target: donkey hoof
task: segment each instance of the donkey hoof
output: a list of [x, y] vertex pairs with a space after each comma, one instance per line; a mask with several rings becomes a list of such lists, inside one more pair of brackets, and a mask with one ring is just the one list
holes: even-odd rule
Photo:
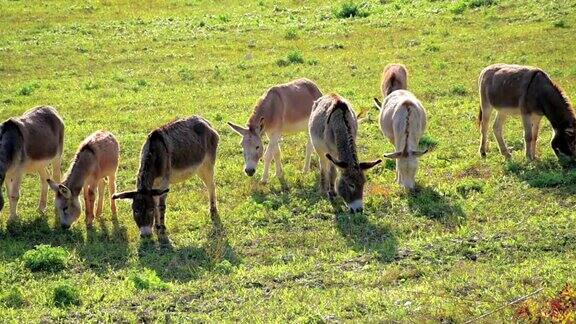
[[329, 201], [333, 202], [336, 198], [336, 193], [331, 191], [327, 193], [327, 197]]

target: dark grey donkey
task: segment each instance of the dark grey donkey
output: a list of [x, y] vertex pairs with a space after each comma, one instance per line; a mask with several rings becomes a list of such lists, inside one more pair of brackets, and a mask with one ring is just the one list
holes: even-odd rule
[[482, 156], [486, 156], [488, 145], [488, 131], [491, 110], [495, 107], [498, 112], [493, 127], [494, 133], [499, 145], [500, 151], [506, 158], [510, 158], [511, 154], [503, 138], [503, 125], [508, 115], [513, 114], [520, 114], [523, 122], [526, 153], [527, 159], [534, 159], [536, 155], [536, 145], [540, 121], [543, 115], [549, 120], [554, 130], [554, 136], [551, 144], [556, 156], [565, 155], [571, 157], [576, 157], [576, 114], [568, 100], [560, 89], [543, 70], [534, 67], [503, 64], [490, 65], [482, 71], [479, 78], [480, 99], [481, 105], [479, 115], [479, 122], [481, 126], [481, 139], [480, 152]]
[[[47, 170], [49, 163], [53, 166], [53, 177], [59, 181], [61, 176], [61, 156], [63, 151], [64, 131], [64, 125], [62, 119], [53, 107], [45, 106], [39, 106], [29, 110], [20, 117], [7, 119], [0, 127], [0, 184], [5, 182], [10, 204], [10, 221], [15, 220], [17, 216], [17, 206], [20, 195], [21, 180], [24, 174], [38, 171], [41, 181], [41, 192], [39, 206], [39, 211], [44, 212], [46, 208], [49, 176]], [[0, 211], [3, 209], [4, 203], [0, 185]]]
[[137, 190], [115, 194], [112, 199], [132, 199], [133, 216], [142, 236], [148, 236], [152, 234], [152, 227], [155, 226], [159, 234], [163, 234], [165, 230], [165, 218], [166, 202], [169, 184], [186, 180], [196, 173], [198, 174], [208, 189], [210, 204], [210, 215], [215, 226], [220, 227], [221, 225], [217, 210], [214, 176], [214, 171], [219, 135], [205, 119], [197, 116], [175, 121], [161, 127], [151, 132], [142, 148], [140, 166], [137, 182]]
[[[321, 177], [321, 186], [331, 200], [335, 197], [335, 193], [341, 196], [347, 204], [351, 212], [361, 212], [363, 208], [363, 190], [366, 180], [364, 172], [378, 164], [381, 160], [359, 163], [356, 150], [357, 118], [354, 112], [348, 103], [338, 95], [332, 94], [323, 96], [314, 103], [309, 122], [309, 132], [313, 146], [319, 157]], [[340, 171], [337, 185], [335, 184], [336, 176], [336, 168]]]

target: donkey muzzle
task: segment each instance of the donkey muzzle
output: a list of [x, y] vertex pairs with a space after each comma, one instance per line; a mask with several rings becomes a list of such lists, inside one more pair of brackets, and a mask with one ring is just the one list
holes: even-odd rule
[[252, 176], [255, 174], [255, 169], [253, 168], [247, 168], [244, 170], [247, 175], [251, 177]]

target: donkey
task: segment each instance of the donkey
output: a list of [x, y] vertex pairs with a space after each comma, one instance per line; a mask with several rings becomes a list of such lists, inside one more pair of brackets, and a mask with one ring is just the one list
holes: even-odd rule
[[[41, 180], [41, 191], [38, 209], [43, 213], [46, 209], [48, 186], [47, 180], [49, 176], [46, 169], [48, 165], [52, 164], [54, 178], [59, 180], [61, 176], [61, 156], [63, 151], [64, 135], [64, 124], [58, 113], [53, 107], [45, 106], [38, 106], [27, 111], [20, 117], [7, 119], [0, 127], [0, 183], [5, 183], [9, 198], [10, 208], [9, 221], [17, 219], [17, 206], [20, 195], [20, 190], [22, 178], [25, 173], [38, 172]], [[3, 210], [4, 202], [0, 185], [0, 210]]]
[[427, 119], [426, 112], [420, 101], [406, 88], [407, 84], [407, 71], [405, 66], [392, 64], [386, 67], [384, 71], [384, 78], [382, 82], [382, 95], [385, 97], [383, 105], [378, 99], [374, 98], [375, 104], [380, 111], [380, 126], [382, 133], [395, 145], [395, 152], [383, 155], [387, 158], [396, 159], [396, 182], [410, 190], [415, 189], [415, 179], [418, 167], [418, 158], [427, 152], [427, 150], [422, 151], [418, 150], [419, 141], [426, 129]]
[[[325, 192], [330, 200], [334, 199], [337, 194], [343, 198], [352, 213], [363, 212], [363, 190], [366, 179], [364, 172], [378, 164], [383, 160], [378, 160], [371, 162], [358, 162], [356, 146], [356, 138], [358, 126], [356, 116], [349, 103], [336, 94], [323, 96], [315, 102], [309, 121], [309, 132], [312, 144], [319, 157], [321, 187]], [[339, 171], [339, 179], [335, 188], [336, 172], [336, 167]]]
[[113, 199], [132, 199], [133, 216], [142, 236], [150, 236], [152, 232], [152, 226], [155, 225], [158, 234], [165, 234], [165, 220], [166, 202], [169, 184], [180, 182], [189, 178], [196, 172], [207, 187], [210, 201], [210, 215], [215, 226], [220, 227], [221, 225], [217, 210], [214, 171], [219, 135], [206, 120], [198, 116], [193, 116], [186, 119], [177, 120], [161, 127], [151, 132], [142, 148], [140, 166], [137, 182], [137, 190], [114, 194]]
[[503, 126], [508, 115], [513, 114], [520, 114], [523, 122], [526, 157], [530, 160], [536, 159], [536, 145], [540, 121], [543, 115], [549, 120], [554, 130], [554, 136], [551, 142], [551, 146], [558, 157], [564, 155], [572, 158], [576, 156], [576, 115], [572, 106], [562, 91], [543, 70], [534, 67], [503, 64], [496, 64], [487, 67], [482, 71], [479, 78], [480, 108], [478, 120], [481, 127], [481, 138], [480, 153], [482, 157], [486, 157], [488, 146], [488, 130], [491, 111], [494, 107], [498, 112], [493, 126], [493, 130], [498, 143], [501, 154], [510, 160], [511, 154], [503, 138]]
[[[306, 130], [310, 114], [314, 101], [322, 95], [318, 87], [313, 81], [306, 79], [299, 79], [289, 83], [273, 86], [261, 97], [248, 121], [246, 128], [228, 122], [229, 126], [242, 137], [242, 144], [245, 163], [245, 173], [249, 176], [253, 176], [259, 160], [263, 157], [264, 167], [262, 182], [267, 183], [269, 179], [269, 170], [271, 162], [274, 158], [276, 167], [276, 176], [282, 180], [283, 174], [280, 153], [279, 141], [284, 134], [300, 132]], [[309, 140], [306, 147], [306, 153], [303, 172], [309, 172], [312, 145]], [[262, 139], [265, 132], [269, 139], [269, 143], [264, 154]]]
[[[103, 200], [107, 177], [110, 195], [114, 195], [116, 188], [116, 174], [119, 162], [119, 144], [112, 133], [104, 131], [97, 131], [89, 136], [81, 143], [64, 181], [60, 183], [48, 179], [49, 186], [56, 193], [55, 204], [60, 220], [60, 224], [63, 229], [67, 229], [78, 219], [81, 212], [79, 197], [80, 191], [83, 191], [86, 216], [86, 224], [89, 229], [93, 226], [93, 220], [95, 215], [99, 217], [102, 213]], [[111, 211], [113, 215], [117, 214], [115, 201], [111, 199]], [[98, 200], [95, 214], [94, 207], [96, 192], [98, 193]]]
[[407, 89], [407, 84], [408, 72], [405, 66], [401, 64], [388, 64], [384, 69], [382, 75], [381, 90], [383, 97], [387, 96], [391, 93], [396, 90], [403, 89]]

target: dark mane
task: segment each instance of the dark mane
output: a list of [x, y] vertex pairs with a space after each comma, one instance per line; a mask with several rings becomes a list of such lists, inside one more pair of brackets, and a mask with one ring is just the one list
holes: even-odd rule
[[348, 121], [346, 117], [346, 112], [351, 112], [349, 106], [341, 98], [341, 97], [333, 93], [329, 95], [333, 101], [333, 105], [332, 109], [329, 114], [326, 123], [328, 124], [333, 114], [338, 111], [342, 111], [343, 122], [346, 128], [346, 143], [348, 147], [351, 151], [353, 156], [352, 157], [356, 165], [358, 165], [357, 161], [358, 161], [354, 138], [352, 135], [352, 131]]

